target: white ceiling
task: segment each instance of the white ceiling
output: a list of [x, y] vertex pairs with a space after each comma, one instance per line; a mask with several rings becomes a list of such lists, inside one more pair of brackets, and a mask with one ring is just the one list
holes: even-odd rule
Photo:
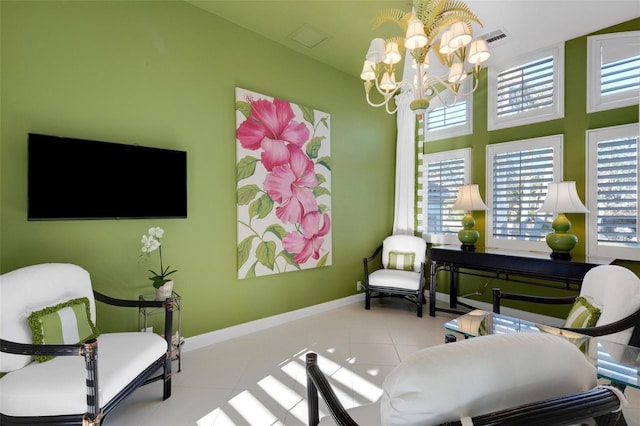
[[[388, 26], [375, 31], [371, 31], [371, 19], [383, 8], [392, 7], [410, 10], [410, 0], [189, 0], [184, 0], [285, 46], [352, 75], [359, 75], [364, 57], [370, 41], [374, 37], [386, 37], [400, 34], [399, 28]], [[474, 28], [475, 36], [501, 29], [509, 35], [508, 39], [492, 47], [492, 57], [488, 65], [503, 62], [511, 58], [587, 34], [612, 25], [640, 17], [640, 0], [466, 0], [467, 4], [483, 23], [483, 27]], [[315, 29], [326, 36], [326, 40], [311, 49], [290, 39], [303, 28]]]

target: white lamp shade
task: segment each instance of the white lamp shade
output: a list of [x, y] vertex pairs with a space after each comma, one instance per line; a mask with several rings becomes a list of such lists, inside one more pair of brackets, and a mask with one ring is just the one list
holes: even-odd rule
[[450, 31], [451, 33], [448, 44], [449, 48], [453, 50], [456, 50], [463, 47], [467, 45], [471, 42], [472, 38], [471, 32], [469, 26], [463, 22], [455, 22], [451, 27]]
[[452, 53], [455, 49], [451, 49], [449, 46], [449, 42], [451, 37], [451, 33], [449, 29], [443, 33], [441, 38], [439, 52], [442, 54], [448, 54]]
[[487, 210], [488, 208], [484, 203], [480, 195], [478, 184], [467, 184], [459, 187], [457, 198], [452, 208], [454, 210], [475, 211], [480, 210]]
[[406, 49], [412, 49], [421, 48], [427, 45], [428, 40], [424, 31], [424, 26], [422, 22], [417, 19], [413, 19], [409, 24], [404, 44]]
[[543, 204], [536, 212], [557, 213], [589, 213], [589, 211], [581, 201], [577, 193], [575, 181], [567, 181], [563, 182], [554, 182], [549, 184], [547, 190], [547, 194]]
[[362, 80], [368, 81], [376, 79], [375, 78], [375, 64], [365, 59], [362, 71], [360, 76]]
[[386, 44], [385, 52], [386, 56], [385, 55], [384, 63], [389, 64], [398, 64], [401, 60], [401, 56], [399, 52], [398, 45], [396, 42], [390, 42]]
[[456, 62], [451, 65], [448, 76], [448, 81], [451, 83], [458, 83], [466, 79], [468, 75], [464, 71], [463, 63], [459, 62]]
[[390, 76], [388, 72], [385, 72], [381, 81], [380, 86], [381, 89], [387, 91], [391, 91], [395, 89], [396, 87], [395, 77], [395, 73], [392, 73]]
[[468, 62], [474, 65], [478, 65], [483, 62], [489, 59], [491, 55], [490, 54], [486, 40], [480, 39], [471, 42], [469, 50]]
[[384, 39], [380, 38], [376, 38], [371, 41], [369, 49], [366, 56], [366, 60], [367, 60], [373, 63], [378, 63], [383, 61], [386, 57], [385, 50], [385, 43]]

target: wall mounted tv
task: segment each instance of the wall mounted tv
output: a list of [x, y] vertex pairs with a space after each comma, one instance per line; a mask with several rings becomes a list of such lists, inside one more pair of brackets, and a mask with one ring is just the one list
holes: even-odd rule
[[30, 133], [28, 139], [28, 220], [126, 219], [145, 218], [187, 218], [187, 167], [186, 152], [182, 151], [86, 140]]

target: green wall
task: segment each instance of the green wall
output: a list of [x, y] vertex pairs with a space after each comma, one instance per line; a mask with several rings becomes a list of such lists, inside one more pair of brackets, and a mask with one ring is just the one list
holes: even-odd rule
[[[392, 229], [395, 147], [395, 118], [366, 105], [360, 80], [319, 63], [181, 1], [0, 1], [1, 34], [0, 227], [0, 273], [39, 262], [71, 262], [85, 267], [91, 274], [94, 288], [115, 297], [136, 297], [140, 292], [151, 290], [147, 268], [157, 268], [157, 256], [148, 264], [139, 263], [140, 238], [151, 225], [166, 229], [163, 248], [164, 261], [177, 269], [175, 289], [183, 296], [183, 333], [187, 337], [352, 295], [357, 281], [362, 279], [362, 257], [370, 253]], [[331, 113], [333, 266], [245, 280], [236, 279], [235, 119], [234, 90], [236, 86], [310, 106]], [[188, 151], [188, 219], [160, 220], [26, 221], [27, 133], [32, 132], [184, 150]], [[98, 307], [100, 330], [133, 329], [136, 325], [136, 313]], [[154, 184], [154, 174], [163, 172], [150, 165], [148, 180], [134, 183], [144, 198], [146, 187]]]
[[[469, 147], [473, 148], [472, 182], [479, 184], [481, 194], [485, 200], [486, 170], [486, 146], [489, 144], [534, 138], [557, 134], [564, 134], [564, 180], [577, 182], [577, 188], [582, 200], [585, 198], [586, 150], [586, 131], [592, 129], [638, 122], [638, 105], [613, 110], [587, 114], [586, 110], [587, 64], [587, 35], [567, 41], [565, 45], [564, 118], [551, 121], [491, 131], [487, 130], [487, 72], [483, 72], [480, 87], [474, 95], [473, 134], [464, 136], [425, 143], [424, 152], [429, 153]], [[526, 292], [534, 294], [563, 295], [555, 290], [538, 287], [523, 287], [494, 279], [476, 279], [465, 277], [461, 279], [460, 294], [471, 293], [488, 282], [487, 288], [481, 300], [491, 301], [491, 287], [501, 287], [507, 291]], [[585, 215], [570, 215], [572, 223], [572, 232], [578, 236], [578, 245], [573, 252], [576, 257], [584, 257], [586, 250]], [[636, 30], [640, 29], [640, 19], [634, 19], [589, 35]], [[477, 246], [484, 246], [485, 238], [485, 212], [477, 212], [473, 214], [476, 221], [476, 227], [481, 235]], [[556, 307], [543, 311], [561, 317], [565, 316], [568, 308]], [[444, 279], [438, 279], [438, 291], [447, 292]], [[540, 309], [529, 305], [529, 310]]]

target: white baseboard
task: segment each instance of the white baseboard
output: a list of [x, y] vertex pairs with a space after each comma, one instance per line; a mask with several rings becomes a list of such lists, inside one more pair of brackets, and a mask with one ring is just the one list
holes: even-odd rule
[[360, 293], [355, 295], [308, 307], [285, 313], [249, 322], [211, 332], [186, 338], [182, 351], [186, 352], [256, 332], [264, 330], [268, 328], [284, 324], [288, 322], [300, 319], [351, 304], [364, 301], [364, 293]]
[[[186, 352], [263, 330], [289, 322], [358, 302], [364, 301], [364, 292], [354, 295], [324, 303], [269, 317], [195, 336], [186, 338], [182, 351]], [[557, 318], [504, 307], [500, 311], [506, 315], [533, 322], [556, 326], [562, 326], [564, 320]], [[460, 297], [458, 300], [489, 312], [493, 309], [491, 304]], [[436, 300], [448, 304], [450, 295], [443, 293], [436, 293]]]
[[[564, 325], [564, 320], [560, 318], [548, 316], [506, 307], [501, 307], [501, 314], [521, 319], [527, 321], [558, 327]], [[462, 302], [473, 306], [479, 309], [489, 312], [493, 310], [492, 304], [478, 301], [462, 297], [457, 298]], [[449, 299], [449, 294], [437, 292], [436, 295], [436, 300], [446, 304], [448, 307]]]

